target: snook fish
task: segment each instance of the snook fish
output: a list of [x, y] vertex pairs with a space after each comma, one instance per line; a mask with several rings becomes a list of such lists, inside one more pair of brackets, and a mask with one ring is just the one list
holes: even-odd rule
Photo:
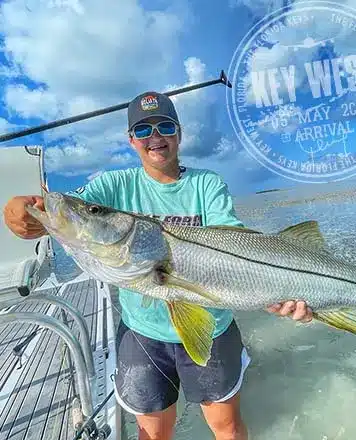
[[262, 309], [271, 304], [288, 300], [304, 300], [312, 309], [315, 318], [332, 326], [356, 333], [356, 312], [352, 311], [356, 304], [356, 266], [336, 258], [327, 250], [317, 222], [309, 221], [289, 227], [275, 234], [266, 234], [246, 228], [221, 226], [205, 227], [173, 226], [144, 215], [120, 211], [102, 205], [84, 202], [78, 198], [58, 193], [48, 193], [44, 196], [46, 213], [28, 205], [27, 211], [42, 223], [51, 235], [58, 240], [83, 271], [100, 281], [139, 292], [144, 295], [142, 305], [147, 308], [154, 299], [165, 300], [173, 324], [191, 358], [199, 365], [206, 365], [210, 355], [215, 322], [213, 316], [203, 307], [211, 307], [238, 310], [255, 310]]

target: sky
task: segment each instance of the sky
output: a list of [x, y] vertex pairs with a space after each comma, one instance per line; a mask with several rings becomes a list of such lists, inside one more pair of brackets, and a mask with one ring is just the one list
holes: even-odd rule
[[[294, 130], [298, 115], [288, 116], [288, 127], [272, 127], [272, 119], [283, 124], [283, 117], [276, 113], [281, 108], [271, 105], [257, 108], [258, 96], [266, 102], [268, 96], [287, 103], [293, 91], [283, 79], [280, 67], [293, 64], [297, 70], [306, 62], [340, 56], [351, 56], [353, 51], [349, 36], [354, 31], [338, 24], [321, 22], [309, 23], [309, 37], [325, 41], [331, 35], [338, 35], [339, 39], [316, 48], [304, 47], [301, 52], [296, 52], [296, 42], [305, 42], [306, 29], [290, 23], [283, 34], [272, 35], [263, 47], [258, 48], [250, 62], [237, 70], [232, 63], [241, 52], [238, 48], [252, 27], [267, 14], [287, 5], [292, 10], [299, 3], [280, 0], [132, 0], [99, 2], [95, 0], [0, 0], [1, 19], [0, 52], [0, 133], [15, 131], [127, 101], [144, 91], [153, 90], [160, 92], [217, 78], [223, 68], [235, 85], [239, 80], [250, 79], [245, 88], [249, 122], [243, 122], [245, 130], [252, 123], [256, 124], [265, 114], [269, 117], [267, 125], [259, 125], [260, 137], [272, 146], [277, 162], [302, 161], [303, 152], [293, 144], [280, 142]], [[180, 160], [183, 165], [212, 169], [222, 175], [233, 195], [247, 194], [267, 189], [299, 186], [301, 182], [285, 177], [286, 171], [273, 172], [259, 152], [251, 155], [247, 148], [249, 136], [237, 135], [237, 122], [232, 101], [235, 91], [220, 84], [173, 97], [183, 128], [183, 139], [180, 149]], [[126, 140], [126, 110], [117, 112], [2, 143], [0, 146], [42, 145], [45, 152], [45, 166], [50, 190], [63, 191], [79, 187], [103, 171], [139, 166], [138, 158]], [[318, 99], [301, 92], [293, 106], [294, 111], [320, 105]], [[332, 141], [328, 138], [322, 140], [324, 146], [340, 149], [343, 138], [333, 133]], [[309, 91], [305, 73], [295, 77], [296, 88]], [[353, 143], [353, 120], [349, 121], [348, 146]], [[352, 76], [356, 63], [351, 57], [346, 75]], [[251, 85], [251, 71], [259, 72], [255, 89]], [[353, 102], [351, 87], [344, 103]], [[267, 73], [270, 68], [277, 68], [279, 76]], [[356, 0], [339, 3], [356, 7]], [[285, 48], [289, 38], [294, 51]], [[273, 94], [279, 86], [278, 99]], [[313, 145], [322, 145], [315, 140]]]

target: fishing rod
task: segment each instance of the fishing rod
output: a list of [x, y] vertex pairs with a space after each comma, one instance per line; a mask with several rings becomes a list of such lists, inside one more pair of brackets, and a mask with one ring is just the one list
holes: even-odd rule
[[[71, 124], [80, 121], [127, 108], [129, 105], [130, 101], [124, 103], [85, 113], [75, 116], [69, 117], [31, 128], [15, 132], [0, 135], [0, 142], [9, 141], [21, 137], [41, 132], [50, 129], [65, 125]], [[221, 83], [227, 87], [232, 89], [232, 85], [226, 76], [226, 75], [222, 69], [219, 79], [217, 79], [203, 82], [193, 85], [180, 88], [162, 93], [168, 96], [171, 96], [202, 88]]]

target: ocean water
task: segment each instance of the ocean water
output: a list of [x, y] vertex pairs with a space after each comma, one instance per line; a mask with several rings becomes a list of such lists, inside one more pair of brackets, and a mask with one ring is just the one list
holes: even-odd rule
[[[354, 440], [356, 436], [356, 419], [353, 412], [356, 407], [356, 336], [336, 330], [319, 323], [299, 324], [288, 318], [282, 318], [262, 312], [236, 313], [236, 319], [252, 361], [246, 373], [241, 393], [241, 406], [243, 417], [248, 427], [251, 440]], [[316, 185], [304, 186], [299, 189], [266, 193], [236, 200], [236, 208], [239, 216], [246, 226], [266, 232], [275, 232], [292, 224], [311, 219], [318, 221], [329, 248], [337, 255], [356, 263], [356, 190], [348, 183], [321, 186]], [[189, 439], [210, 440], [214, 438], [203, 418], [199, 405], [186, 403], [182, 394], [179, 401], [175, 440], [185, 440]], [[138, 437], [134, 417], [123, 410], [123, 440], [134, 440]], [[63, 278], [70, 278], [77, 269], [73, 262], [70, 269], [59, 250], [58, 270]]]

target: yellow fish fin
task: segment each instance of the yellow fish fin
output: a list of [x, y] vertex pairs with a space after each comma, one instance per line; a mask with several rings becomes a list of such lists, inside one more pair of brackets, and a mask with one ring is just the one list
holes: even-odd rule
[[291, 226], [279, 232], [278, 235], [298, 240], [302, 242], [307, 245], [310, 245], [317, 249], [324, 249], [325, 245], [325, 241], [320, 231], [318, 221], [306, 221], [301, 223]]
[[347, 331], [356, 334], [356, 312], [354, 309], [350, 309], [344, 308], [346, 309], [341, 309], [336, 311], [332, 311], [314, 312], [313, 313], [314, 318], [333, 327]]
[[211, 313], [200, 306], [193, 304], [181, 302], [167, 302], [168, 308], [173, 325], [182, 341], [184, 347], [188, 354], [195, 363], [201, 366], [206, 366], [211, 354], [211, 349], [213, 341], [212, 337], [215, 329], [215, 320]]
[[216, 303], [221, 302], [221, 299], [215, 295], [207, 292], [202, 288], [194, 284], [182, 279], [175, 277], [168, 273], [162, 271], [163, 283], [168, 287], [176, 287], [193, 292]]

